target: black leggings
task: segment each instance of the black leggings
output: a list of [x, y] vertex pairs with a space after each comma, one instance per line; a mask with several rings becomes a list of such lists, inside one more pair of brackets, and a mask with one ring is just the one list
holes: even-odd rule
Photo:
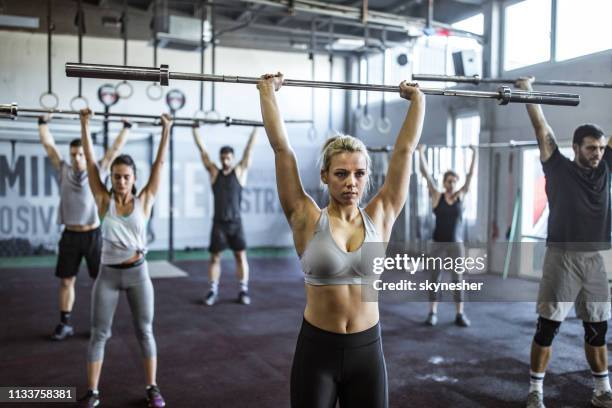
[[291, 376], [291, 408], [334, 408], [338, 400], [341, 408], [388, 408], [387, 376], [382, 347], [379, 324], [361, 332], [350, 334], [339, 334], [320, 329], [303, 320], [294, 357]]

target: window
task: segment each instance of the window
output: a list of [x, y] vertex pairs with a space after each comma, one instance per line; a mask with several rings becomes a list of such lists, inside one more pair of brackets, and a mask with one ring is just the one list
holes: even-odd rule
[[[454, 129], [454, 144], [458, 146], [478, 145], [480, 132], [480, 115], [462, 115], [455, 118]], [[453, 150], [452, 167], [460, 176], [459, 186], [462, 186], [469, 169], [472, 158], [471, 150], [466, 148], [457, 148]], [[469, 220], [475, 220], [477, 215], [478, 179], [478, 170], [475, 166], [469, 193], [465, 199], [465, 217]]]
[[557, 26], [556, 59], [560, 61], [612, 48], [612, 25], [609, 20], [612, 15], [612, 1], [608, 0], [557, 0]]
[[484, 33], [484, 15], [481, 13], [465, 19], [464, 19], [452, 24], [452, 27], [457, 29], [466, 31], [481, 35], [485, 34]]
[[506, 6], [504, 16], [504, 70], [510, 70], [550, 60], [551, 8], [551, 0], [526, 0]]
[[[549, 211], [547, 198], [545, 190], [545, 179], [540, 158], [540, 151], [536, 148], [524, 149], [522, 153], [522, 174], [521, 231], [523, 240], [542, 240], [546, 239], [548, 218]], [[560, 151], [564, 156], [573, 160], [574, 154], [572, 148], [561, 148]]]

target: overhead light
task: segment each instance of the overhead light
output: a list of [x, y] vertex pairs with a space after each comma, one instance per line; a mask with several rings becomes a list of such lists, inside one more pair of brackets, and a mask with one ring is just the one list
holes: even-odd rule
[[21, 28], [32, 29], [39, 29], [39, 19], [35, 17], [29, 17], [10, 15], [0, 15], [0, 26], [7, 27]]

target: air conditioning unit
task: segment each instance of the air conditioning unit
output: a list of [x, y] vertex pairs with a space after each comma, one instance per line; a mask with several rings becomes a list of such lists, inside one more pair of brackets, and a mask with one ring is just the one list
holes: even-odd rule
[[481, 75], [482, 67], [482, 61], [480, 53], [473, 50], [465, 50], [458, 52], [452, 53], [455, 71], [455, 75], [462, 76], [470, 76]]
[[[200, 49], [201, 20], [198, 18], [187, 17], [174, 15], [168, 15], [167, 17], [161, 16], [158, 24], [159, 30], [157, 34], [158, 44], [159, 48], [166, 48], [187, 51], [196, 51]], [[204, 40], [208, 43], [212, 37], [210, 25], [208, 21], [204, 21]]]

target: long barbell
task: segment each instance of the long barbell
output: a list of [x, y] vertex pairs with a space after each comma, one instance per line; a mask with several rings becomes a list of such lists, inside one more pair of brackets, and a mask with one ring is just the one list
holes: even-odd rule
[[[15, 103], [10, 104], [0, 104], [0, 118], [14, 119], [18, 117], [33, 117], [31, 114], [46, 114], [69, 115], [61, 117], [61, 119], [68, 119], [70, 116], [79, 115], [80, 111], [55, 109], [49, 110], [34, 108], [21, 108]], [[259, 127], [263, 126], [263, 122], [228, 117], [217, 119], [194, 118], [184, 117], [176, 117], [172, 119], [176, 126], [190, 126], [194, 123], [211, 124], [223, 124], [226, 126], [254, 126]], [[114, 117], [144, 119], [149, 119], [155, 121], [150, 123], [138, 123], [145, 125], [159, 125], [159, 116], [157, 115], [111, 112], [113, 113], [98, 112], [94, 112], [93, 120], [98, 120], [112, 122], [114, 121], [103, 116]], [[311, 119], [286, 120], [285, 123], [298, 124], [303, 124], [312, 123]], [[25, 116], [21, 113], [27, 114]]]
[[[538, 142], [534, 140], [519, 141], [515, 140], [510, 140], [506, 142], [497, 142], [483, 143], [472, 146], [477, 149], [512, 148], [533, 147], [538, 146]], [[442, 148], [465, 149], [470, 149], [471, 145], [459, 145], [431, 144], [427, 144], [426, 148]], [[368, 151], [373, 152], [392, 152], [395, 146], [389, 145], [382, 146], [368, 147]], [[567, 146], [571, 145], [571, 141], [559, 141], [558, 146]]]
[[[168, 65], [163, 65], [159, 68], [92, 64], [69, 63], [65, 64], [65, 69], [67, 77], [90, 78], [159, 82], [163, 85], [168, 85], [170, 79], [177, 80], [235, 83], [244, 84], [257, 84], [261, 78], [254, 77], [234, 76], [193, 73], [171, 72]], [[423, 93], [433, 95], [497, 99], [502, 106], [509, 103], [525, 103], [570, 106], [577, 106], [580, 102], [580, 96], [576, 94], [563, 94], [551, 92], [533, 92], [513, 90], [508, 87], [501, 87], [496, 91], [482, 91], [447, 89], [429, 88], [420, 88]], [[287, 86], [366, 91], [398, 92], [398, 86], [342, 82], [284, 79], [282, 85]]]
[[[470, 76], [454, 76], [427, 74], [413, 74], [412, 79], [416, 81], [456, 82], [459, 83], [468, 83], [476, 85], [483, 83], [500, 84], [512, 84], [516, 83], [518, 79], [502, 78], [482, 78], [478, 75]], [[612, 88], [612, 83], [581, 81], [555, 80], [534, 80], [533, 85], [556, 86], [579, 87], [608, 88]]]

